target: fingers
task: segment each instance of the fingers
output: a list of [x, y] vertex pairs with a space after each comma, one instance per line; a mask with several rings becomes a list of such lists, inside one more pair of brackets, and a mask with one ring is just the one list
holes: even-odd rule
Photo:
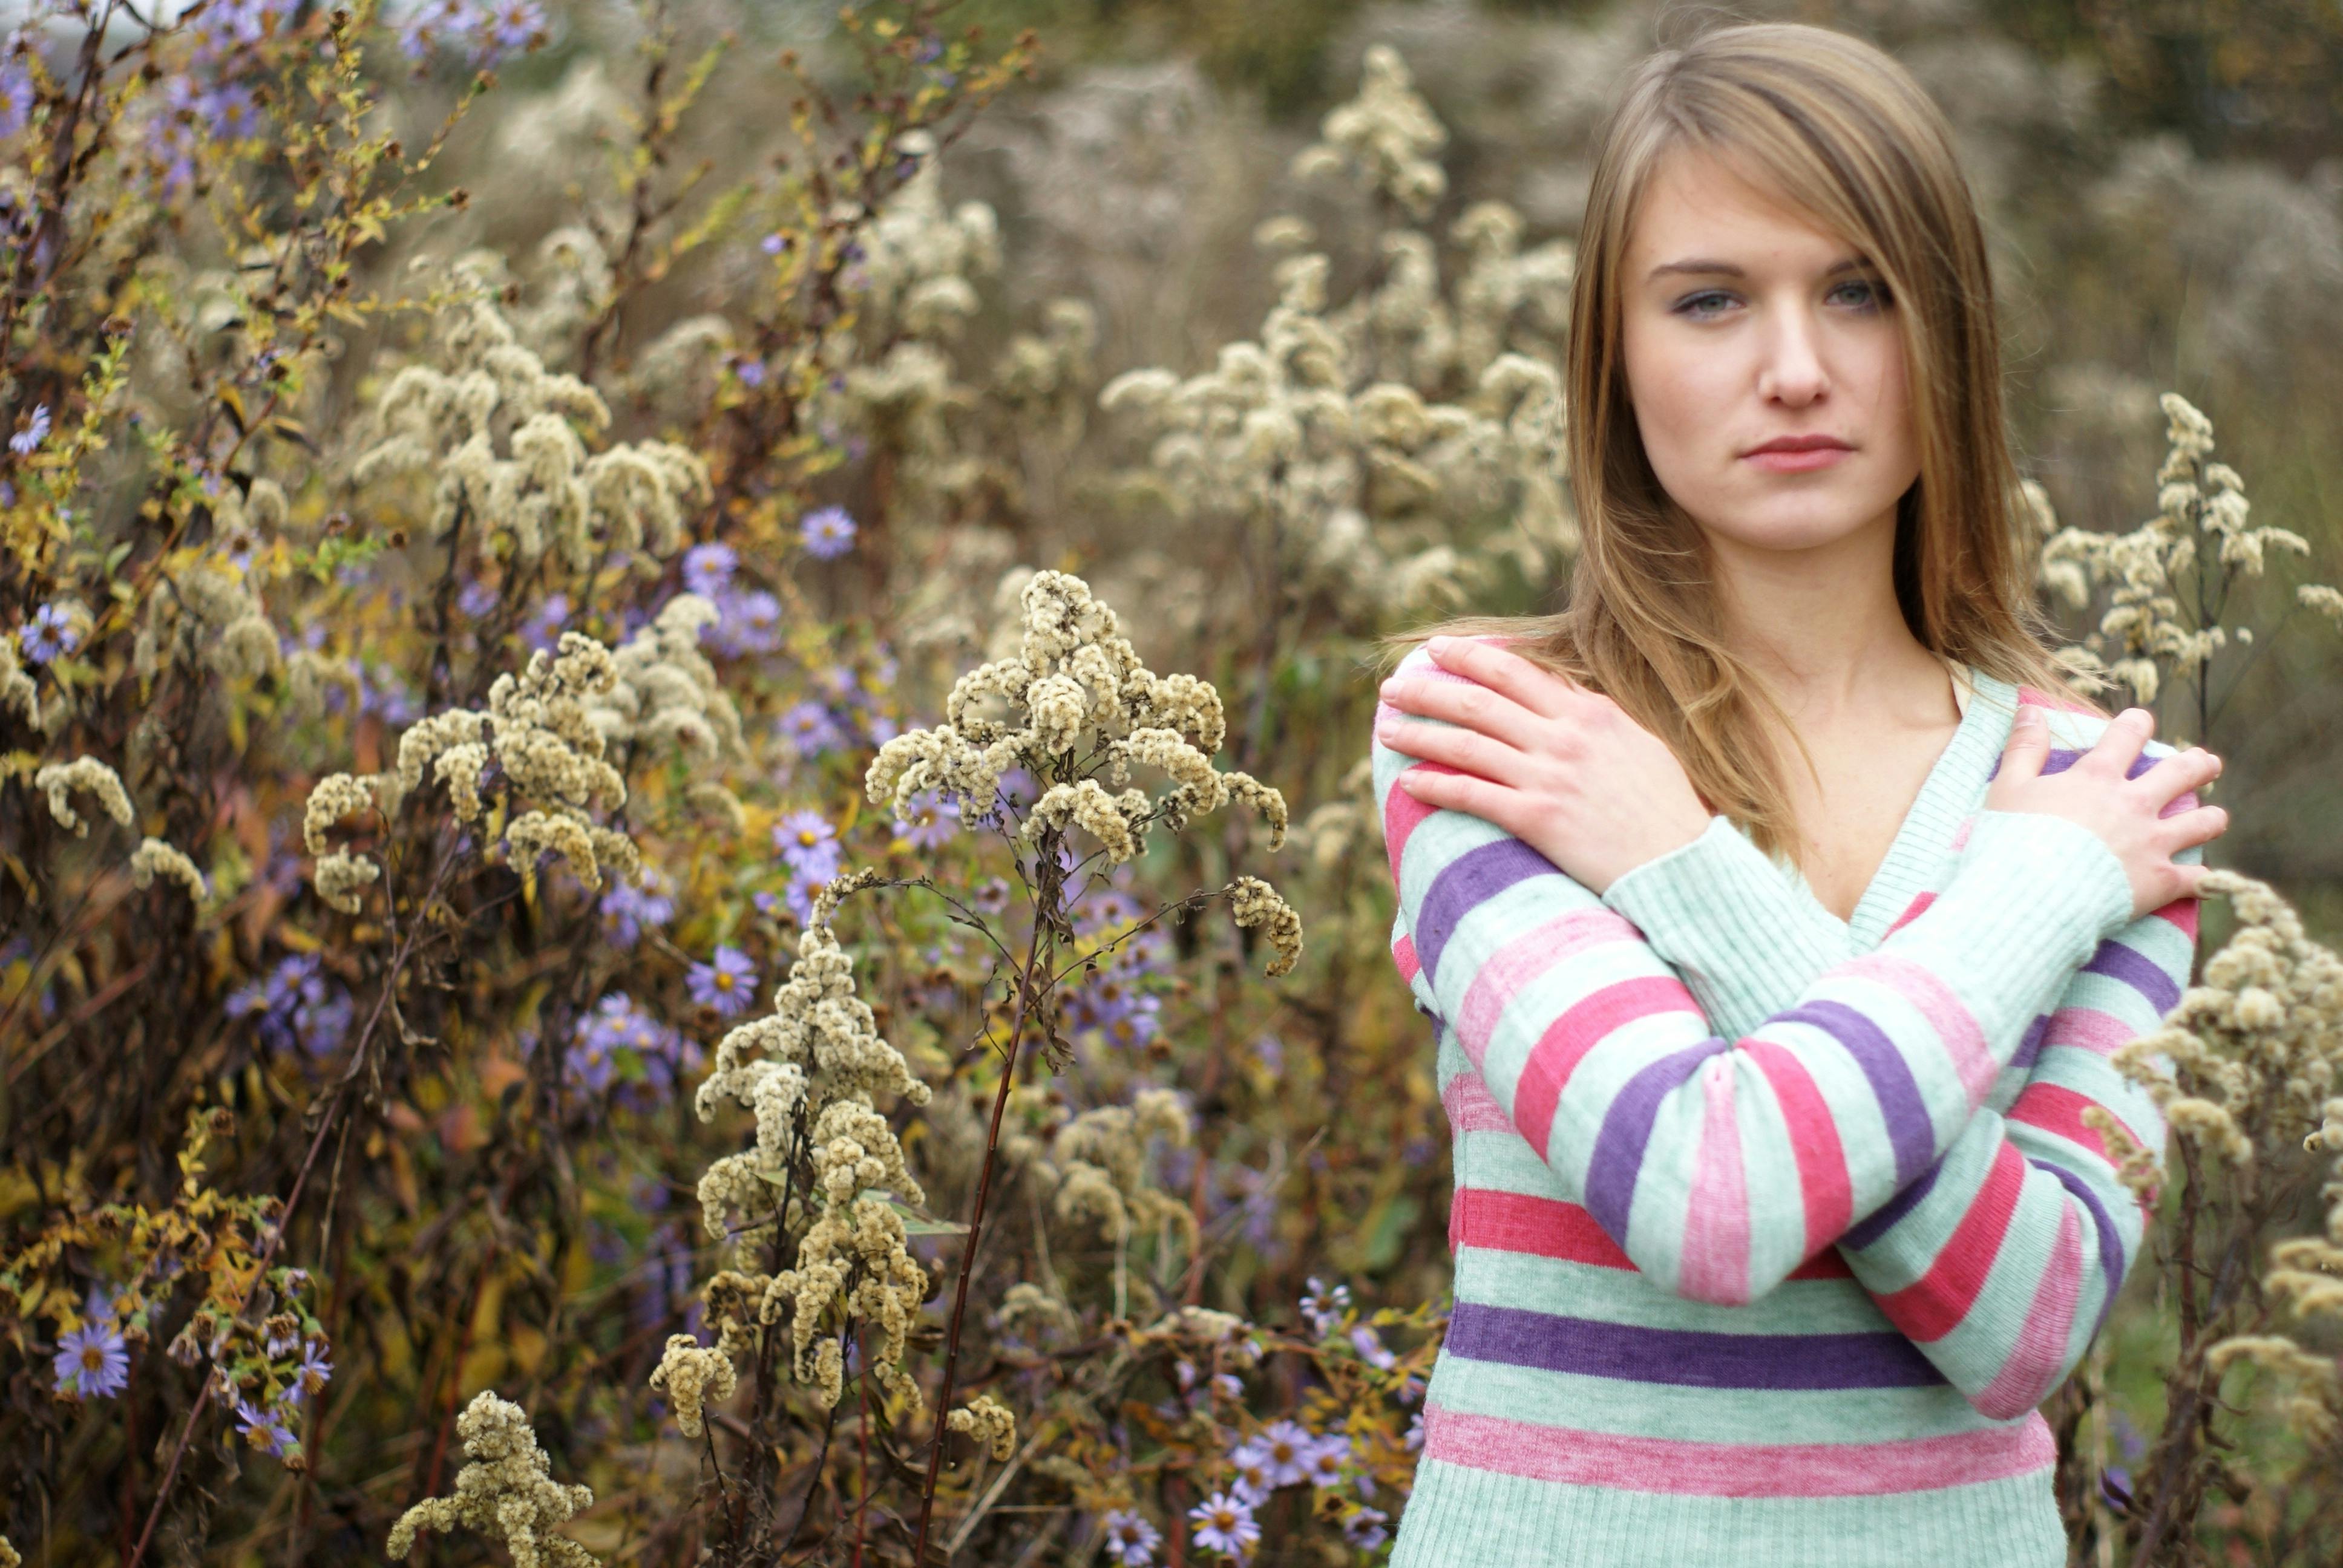
[[2176, 850], [2207, 843], [2225, 831], [2228, 824], [2228, 812], [2217, 806], [2201, 806], [2183, 810], [2161, 821], [2166, 841]]
[[1569, 693], [1578, 690], [1574, 684], [1497, 643], [1463, 637], [1440, 637], [1430, 639], [1425, 649], [1440, 668], [1480, 683], [1534, 714], [1549, 719], [1560, 713]]
[[1436, 676], [1416, 677], [1395, 675], [1384, 682], [1380, 694], [1386, 704], [1408, 715], [1444, 720], [1485, 734], [1513, 747], [1524, 744], [1526, 724], [1536, 716], [1503, 693], [1467, 678], [1443, 679]]
[[2025, 705], [2017, 709], [1996, 779], [2027, 779], [2039, 776], [2051, 745], [2047, 724], [2039, 706]]
[[1435, 762], [1507, 785], [1517, 782], [1522, 754], [1513, 748], [1468, 727], [1406, 717], [1386, 705], [1377, 715], [1375, 738], [1388, 748], [1421, 760]]
[[2218, 777], [2222, 769], [2221, 759], [2200, 747], [2194, 748], [2160, 759], [2135, 784], [2159, 809], [2159, 815], [2167, 817], [2197, 805], [2193, 793]]
[[1510, 819], [1512, 805], [1521, 799], [1516, 791], [1468, 774], [1449, 773], [1424, 767], [1412, 767], [1400, 774], [1396, 784], [1413, 797], [1435, 809], [1451, 809], [1478, 817], [1517, 835], [1520, 829]]
[[2155, 729], [2155, 716], [2146, 709], [2127, 708], [2110, 721], [2097, 743], [2077, 765], [2088, 764], [2102, 770], [2110, 771], [2118, 779], [2126, 778]]

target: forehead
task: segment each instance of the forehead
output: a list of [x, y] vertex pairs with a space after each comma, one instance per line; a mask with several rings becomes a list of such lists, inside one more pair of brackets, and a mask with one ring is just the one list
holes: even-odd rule
[[1678, 146], [1661, 155], [1637, 203], [1626, 242], [1632, 278], [1652, 264], [1694, 256], [1727, 259], [1734, 250], [1827, 252], [1832, 258], [1850, 248], [1844, 238], [1794, 205], [1761, 171], [1735, 164], [1704, 149]]

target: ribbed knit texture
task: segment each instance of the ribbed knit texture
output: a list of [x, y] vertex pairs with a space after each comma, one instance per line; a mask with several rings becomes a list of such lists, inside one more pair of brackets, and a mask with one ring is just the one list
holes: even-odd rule
[[[1983, 807], [2019, 702], [2050, 708], [2054, 772], [2095, 743], [2106, 721], [1969, 669], [1963, 718], [1849, 921], [1824, 909], [1789, 862], [1766, 857], [1726, 819], [1594, 896], [1520, 840], [1476, 817], [1423, 807], [1395, 782], [1417, 760], [1377, 742], [1373, 760], [1399, 901], [1393, 958], [1436, 1030], [1438, 1077], [1454, 1139], [1454, 1312], [1425, 1397], [1425, 1445], [1394, 1548], [1395, 1567], [1559, 1568], [1691, 1563], [2055, 1567], [2066, 1552], [2049, 1483], [2055, 1446], [2036, 1407], [2080, 1359], [2140, 1244], [2145, 1217], [2081, 1112], [2103, 1105], [2145, 1146], [2161, 1151], [2164, 1129], [2152, 1103], [2107, 1060], [2176, 1006], [2194, 955], [2196, 904], [2184, 900], [2135, 921], [2122, 865], [2096, 835], [2062, 819]], [[1401, 673], [1453, 680], [1418, 651]], [[2134, 776], [2171, 749], [2151, 742]]]

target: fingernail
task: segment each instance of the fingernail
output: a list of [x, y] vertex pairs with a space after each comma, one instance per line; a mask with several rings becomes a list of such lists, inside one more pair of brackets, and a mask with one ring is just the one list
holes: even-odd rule
[[1426, 648], [1435, 658], [1446, 651], [1451, 644], [1452, 639], [1445, 636], [1436, 636], [1427, 640]]

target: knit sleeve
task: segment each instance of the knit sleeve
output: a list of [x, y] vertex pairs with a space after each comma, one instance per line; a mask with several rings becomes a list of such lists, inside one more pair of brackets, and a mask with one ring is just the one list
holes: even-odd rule
[[1693, 1299], [1734, 1305], [1766, 1293], [1805, 1260], [1880, 1210], [1946, 1153], [2019, 1048], [2027, 1024], [2130, 911], [2130, 887], [2116, 857], [2087, 829], [2044, 814], [1982, 812], [1958, 870], [1934, 904], [1873, 951], [1834, 965], [1785, 1006], [1734, 1040], [1715, 1036], [1687, 989], [1632, 924], [1521, 840], [1477, 817], [1424, 807], [1397, 783], [1408, 769], [1434, 767], [1377, 741], [1373, 760], [1398, 895], [1400, 938], [1419, 993], [1446, 1024], [1510, 1123], [1552, 1171], [1565, 1198], [1580, 1204], [1654, 1284]]
[[2011, 1418], [2036, 1406], [2077, 1365], [2106, 1317], [2143, 1242], [2147, 1209], [2122, 1181], [2101, 1133], [2084, 1119], [2093, 1107], [2107, 1111], [2135, 1142], [2160, 1156], [2166, 1134], [2162, 1118], [2144, 1090], [2117, 1073], [2108, 1058], [2114, 1049], [2156, 1029], [2177, 1004], [2192, 970], [2197, 903], [2190, 898], [2150, 912], [2099, 944], [2044, 1016], [2034, 1020], [2016, 1063], [2027, 1076], [2006, 1112], [1982, 1111], [1940, 1161], [1906, 1192], [1842, 1239], [1841, 1252], [1886, 1315], [1985, 1415]]
[[[2032, 1020], [2008, 1068], [2020, 1081], [2006, 1111], [1980, 1109], [1941, 1159], [1838, 1241], [1851, 1271], [1889, 1318], [1984, 1414], [2006, 1420], [2034, 1407], [2073, 1371], [2103, 1322], [2143, 1243], [2147, 1216], [2085, 1112], [2106, 1110], [2143, 1149], [2160, 1154], [2167, 1131], [2152, 1098], [2111, 1066], [2114, 1050], [2157, 1029], [2177, 1004], [2193, 970], [2197, 900], [2185, 898], [2139, 918], [2100, 943], [2045, 1012]], [[1829, 967], [1794, 943], [1768, 943], [1768, 931], [1801, 917], [1794, 893], [1751, 880], [1748, 903], [1711, 906], [1704, 922], [1680, 900], [1640, 896], [1631, 900], [1659, 953], [1734, 951], [1732, 972], [1747, 982], [1735, 1000], [1763, 1013], [1787, 1007]], [[2144, 755], [2149, 763], [2171, 749], [2157, 744]], [[2173, 809], [2193, 809], [2195, 796], [2182, 795]], [[2053, 752], [2053, 764], [2071, 762], [2074, 752]], [[2201, 862], [2201, 848], [2175, 858]]]
[[[2007, 1070], [2019, 1079], [2007, 1111], [1980, 1110], [1939, 1161], [1839, 1241], [1841, 1253], [1885, 1312], [1984, 1414], [2006, 1420], [2037, 1405], [2079, 1362], [2139, 1252], [2147, 1217], [2085, 1113], [2103, 1109], [2145, 1150], [2160, 1154], [2166, 1129], [2151, 1098], [2110, 1065], [2114, 1050], [2155, 1030], [2177, 1005], [2193, 970], [2197, 900], [2186, 898], [2136, 920], [2098, 945], [2046, 1012], [2032, 1020]], [[1605, 891], [1605, 901], [1633, 918], [1662, 956], [1740, 1012], [1714, 1015], [1757, 1017], [1786, 1006], [1829, 967], [1800, 900], [1730, 828], [1635, 869]], [[2175, 749], [2151, 740], [2131, 771], [2136, 777]], [[2080, 749], [2054, 745], [2045, 769], [2071, 767]], [[2197, 797], [2184, 793], [2167, 814], [2195, 808]], [[2202, 863], [2201, 846], [2175, 856], [2184, 863]]]

